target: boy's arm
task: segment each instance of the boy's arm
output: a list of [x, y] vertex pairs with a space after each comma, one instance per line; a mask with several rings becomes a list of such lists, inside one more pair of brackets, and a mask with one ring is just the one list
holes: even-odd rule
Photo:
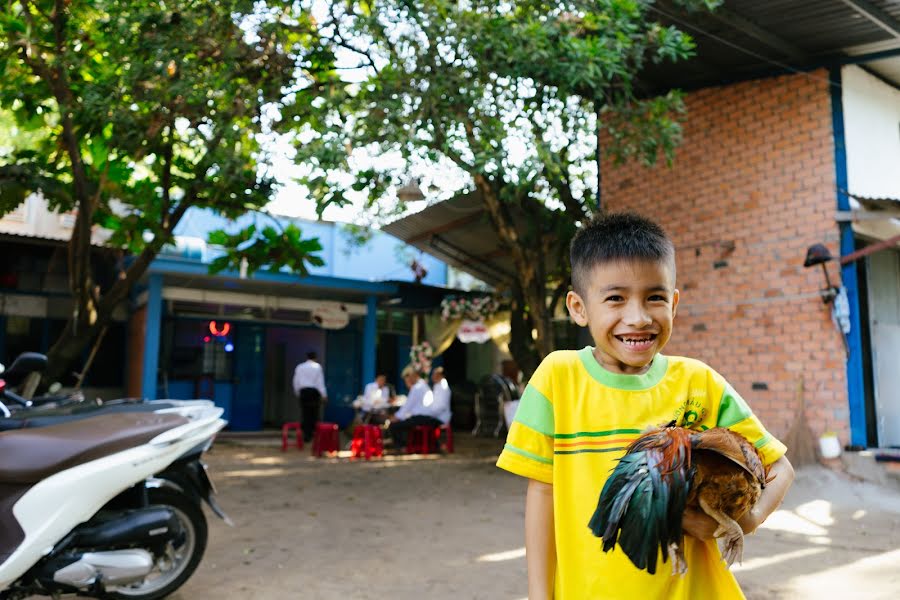
[[770, 466], [768, 473], [769, 481], [756, 504], [738, 521], [745, 533], [753, 533], [781, 504], [794, 479], [794, 469], [786, 456], [782, 456]]
[[[745, 534], [753, 533], [781, 504], [786, 493], [794, 479], [794, 470], [786, 456], [782, 456], [771, 465], [768, 472], [770, 481], [766, 486], [754, 507], [743, 516], [738, 522]], [[718, 527], [718, 523], [703, 512], [690, 508], [685, 511], [682, 525], [685, 533], [694, 537], [705, 540], [713, 538], [713, 533]]]
[[526, 497], [525, 523], [526, 557], [528, 576], [528, 600], [549, 600], [553, 598], [556, 563], [556, 556], [553, 505], [553, 485], [529, 479]]

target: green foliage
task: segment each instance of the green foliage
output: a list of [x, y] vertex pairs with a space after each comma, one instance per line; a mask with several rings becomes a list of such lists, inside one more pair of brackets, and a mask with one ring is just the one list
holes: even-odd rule
[[[648, 65], [689, 58], [695, 46], [689, 34], [654, 20], [653, 2], [622, 0], [559, 2], [533, 1], [498, 3], [485, 0], [399, 0], [375, 3], [353, 2], [332, 6], [330, 19], [321, 25], [346, 61], [354, 68], [344, 82], [329, 75], [326, 94], [313, 98], [314, 87], [301, 91], [291, 117], [304, 124], [305, 135], [296, 160], [311, 166], [305, 182], [321, 208], [363, 197], [374, 216], [382, 215], [394, 205], [384, 202], [412, 164], [454, 170], [472, 177], [480, 175], [495, 183], [509, 202], [521, 204], [526, 197], [566, 208], [577, 221], [591, 210], [598, 112], [610, 143], [605, 150], [618, 159], [638, 159], [650, 164], [662, 157], [670, 159], [680, 138], [683, 101], [677, 93], [650, 98], [641, 94], [640, 72]], [[359, 158], [388, 155], [400, 156], [400, 163], [383, 166]], [[685, 1], [693, 10], [716, 2]]]
[[[316, 25], [305, 5], [245, 0], [206, 2], [143, 0], [74, 0], [64, 3], [47, 0], [4, 0], [0, 16], [0, 111], [12, 117], [18, 130], [35, 134], [0, 155], [0, 212], [11, 210], [24, 192], [40, 188], [55, 208], [89, 213], [90, 221], [114, 231], [110, 243], [136, 253], [148, 247], [154, 251], [170, 240], [176, 223], [189, 206], [208, 207], [230, 218], [265, 206], [273, 193], [273, 180], [260, 167], [265, 158], [259, 141], [262, 134], [283, 132], [294, 125], [281, 119], [278, 111], [290, 107], [293, 89], [332, 71], [332, 55], [319, 43]], [[300, 243], [284, 253], [286, 258], [310, 247]], [[281, 235], [266, 239], [290, 241]], [[283, 264], [297, 265], [292, 258]]]
[[309, 274], [306, 263], [312, 266], [324, 266], [324, 261], [313, 253], [323, 250], [318, 238], [302, 239], [301, 229], [292, 223], [280, 230], [272, 226], [267, 226], [260, 229], [255, 225], [251, 225], [235, 234], [229, 234], [223, 230], [217, 230], [210, 233], [208, 242], [226, 248], [231, 248], [235, 250], [213, 260], [210, 271], [216, 273], [228, 269], [240, 270], [245, 265], [249, 272], [265, 269], [271, 272], [277, 272], [285, 268], [304, 277]]
[[[596, 210], [596, 151], [600, 130], [604, 130], [604, 150], [617, 160], [670, 161], [680, 137], [684, 105], [679, 93], [650, 97], [640, 76], [648, 66], [663, 65], [689, 57], [696, 47], [689, 34], [660, 22], [652, 0], [522, 0], [504, 3], [491, 0], [385, 0], [378, 2], [333, 3], [320, 29], [331, 42], [343, 76], [332, 73], [300, 92], [290, 116], [303, 127], [296, 159], [310, 169], [304, 181], [320, 208], [361, 200], [372, 220], [383, 220], [406, 208], [394, 192], [413, 173], [423, 174], [428, 185], [442, 178], [458, 182], [443, 188], [446, 197], [467, 186], [481, 194], [495, 231], [516, 266], [519, 286], [531, 322], [513, 330], [529, 332], [536, 327], [542, 352], [552, 350], [550, 313], [568, 282], [567, 244], [577, 227]], [[690, 10], [708, 10], [716, 1], [682, 0], [679, 4]]]

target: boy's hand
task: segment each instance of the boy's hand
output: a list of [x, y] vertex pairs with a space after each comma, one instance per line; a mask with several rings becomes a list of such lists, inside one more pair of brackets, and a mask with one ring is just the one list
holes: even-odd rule
[[682, 525], [684, 533], [701, 540], [708, 540], [713, 539], [713, 534], [718, 527], [718, 523], [714, 519], [703, 512], [692, 508], [686, 508], [683, 517]]

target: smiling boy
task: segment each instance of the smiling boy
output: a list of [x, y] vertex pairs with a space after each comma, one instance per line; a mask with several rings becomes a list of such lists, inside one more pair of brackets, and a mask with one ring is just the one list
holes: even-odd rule
[[718, 523], [704, 514], [688, 510], [683, 520], [687, 574], [678, 578], [662, 568], [654, 576], [636, 568], [618, 548], [609, 553], [601, 552], [602, 541], [587, 528], [604, 482], [627, 446], [647, 428], [674, 420], [680, 425], [693, 428], [728, 427], [743, 435], [758, 448], [773, 479], [754, 508], [739, 523], [750, 534], [777, 508], [793, 479], [793, 470], [784, 455], [785, 446], [770, 435], [726, 380], [701, 361], [659, 354], [671, 336], [678, 302], [673, 244], [657, 224], [634, 214], [598, 215], [575, 235], [570, 248], [573, 287], [566, 300], [570, 316], [580, 326], [588, 328], [595, 345], [579, 350], [550, 353], [536, 370], [523, 395], [497, 466], [527, 478], [525, 529], [530, 600], [715, 598], [720, 599], [743, 598], [740, 588], [726, 566], [712, 537]]

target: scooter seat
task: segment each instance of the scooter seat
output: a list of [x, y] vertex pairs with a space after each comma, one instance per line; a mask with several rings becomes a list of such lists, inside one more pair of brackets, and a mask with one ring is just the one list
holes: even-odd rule
[[111, 401], [99, 406], [92, 404], [78, 404], [70, 406], [51, 409], [38, 408], [17, 411], [9, 418], [0, 418], [0, 431], [4, 431], [29, 428], [45, 427], [83, 419], [94, 418], [100, 415], [130, 412], [136, 412], [150, 413], [166, 408], [174, 408], [175, 404], [158, 401], [152, 403], [140, 401], [131, 402], [123, 401]]
[[35, 483], [57, 472], [146, 443], [161, 433], [188, 422], [186, 418], [176, 414], [136, 413], [101, 414], [95, 417], [39, 428], [0, 432], [0, 483]]

